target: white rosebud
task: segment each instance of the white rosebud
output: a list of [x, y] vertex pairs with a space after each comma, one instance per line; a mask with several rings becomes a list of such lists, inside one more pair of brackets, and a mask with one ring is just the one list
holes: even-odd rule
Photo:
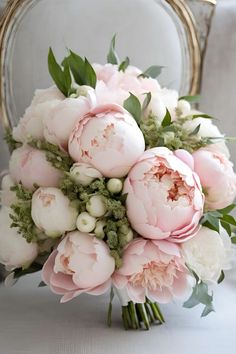
[[75, 183], [80, 184], [83, 186], [87, 186], [94, 180], [100, 178], [102, 178], [102, 174], [96, 169], [90, 165], [86, 163], [74, 163], [70, 170], [70, 174]]
[[71, 231], [76, 229], [76, 220], [78, 215], [78, 211], [72, 204], [68, 198], [64, 195], [60, 189], [56, 188], [44, 188], [42, 187], [34, 192], [32, 199], [32, 204], [31, 215], [35, 225], [49, 237], [53, 237], [52, 238], [60, 236], [67, 231]]
[[116, 178], [113, 178], [109, 179], [109, 180], [107, 184], [107, 188], [110, 193], [116, 194], [121, 192], [123, 188], [123, 184], [121, 179]]
[[93, 231], [96, 225], [96, 218], [92, 216], [88, 213], [86, 212], [82, 212], [78, 217], [76, 223], [77, 228], [79, 231], [88, 233]]
[[86, 204], [86, 208], [90, 215], [94, 217], [99, 217], [103, 216], [106, 212], [106, 206], [104, 202], [104, 198], [100, 195], [93, 195]]
[[0, 210], [0, 263], [4, 264], [8, 270], [12, 270], [16, 268], [25, 267], [32, 263], [38, 254], [38, 247], [36, 243], [29, 243], [18, 233], [16, 228], [10, 228], [12, 221], [9, 216], [11, 210], [5, 207]]
[[100, 220], [98, 221], [97, 221], [95, 230], [94, 231], [94, 232], [96, 236], [97, 237], [101, 239], [103, 239], [105, 236], [104, 228], [106, 224], [105, 220]]
[[189, 102], [183, 99], [182, 99], [178, 101], [177, 110], [180, 115], [181, 116], [185, 116], [189, 115], [191, 110], [191, 106]]

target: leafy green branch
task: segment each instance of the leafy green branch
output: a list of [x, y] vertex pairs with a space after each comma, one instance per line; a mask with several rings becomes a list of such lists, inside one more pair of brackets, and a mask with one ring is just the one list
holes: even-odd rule
[[188, 308], [192, 308], [200, 304], [206, 305], [205, 306], [202, 312], [201, 317], [205, 317], [206, 316], [210, 313], [214, 311], [213, 302], [213, 292], [211, 295], [209, 294], [208, 285], [202, 281], [201, 281], [197, 275], [193, 270], [189, 269], [191, 273], [195, 279], [196, 282], [194, 287], [193, 288], [192, 293], [188, 300], [184, 302], [183, 307]]
[[229, 236], [231, 236], [236, 226], [236, 222], [235, 218], [231, 215], [229, 215], [233, 210], [236, 206], [236, 204], [231, 204], [225, 208], [212, 211], [206, 211], [200, 221], [201, 224], [215, 231], [219, 232], [220, 230], [220, 226], [221, 226], [225, 229]]

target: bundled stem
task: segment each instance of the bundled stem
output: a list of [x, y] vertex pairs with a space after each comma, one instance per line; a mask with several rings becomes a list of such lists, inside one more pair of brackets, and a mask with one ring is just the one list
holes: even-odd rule
[[[134, 303], [133, 301], [129, 301], [127, 306], [122, 306], [122, 319], [125, 330], [132, 329], [139, 329], [144, 328], [145, 330], [149, 330], [152, 323], [159, 324], [163, 324], [165, 321], [158, 304], [154, 302], [152, 302], [147, 298], [145, 303]], [[109, 306], [109, 325], [111, 325], [111, 309]]]

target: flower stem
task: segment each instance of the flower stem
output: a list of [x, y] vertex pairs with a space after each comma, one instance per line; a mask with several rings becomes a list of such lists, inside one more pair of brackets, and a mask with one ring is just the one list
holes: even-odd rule
[[152, 310], [155, 320], [157, 320], [161, 323], [164, 323], [165, 321], [160, 309], [157, 303], [155, 303], [151, 302], [148, 298], [147, 301], [147, 302], [150, 306]]
[[135, 329], [141, 328], [140, 327], [136, 311], [134, 303], [131, 300], [128, 305], [131, 319], [132, 324], [132, 328]]
[[128, 306], [122, 306], [122, 317], [124, 326], [127, 331], [130, 328], [132, 328], [130, 316]]
[[138, 310], [143, 323], [144, 323], [144, 326], [146, 330], [149, 330], [150, 326], [150, 324], [148, 318], [148, 317], [144, 304], [139, 303], [137, 304], [136, 305]]

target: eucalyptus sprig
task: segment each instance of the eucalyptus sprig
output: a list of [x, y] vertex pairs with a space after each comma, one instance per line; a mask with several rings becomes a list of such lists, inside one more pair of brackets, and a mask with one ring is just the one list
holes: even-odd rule
[[10, 128], [6, 128], [5, 130], [4, 139], [8, 146], [9, 152], [12, 153], [12, 151], [21, 146], [22, 144], [16, 141], [13, 137], [12, 130]]
[[201, 317], [205, 317], [206, 316], [210, 313], [214, 311], [213, 302], [213, 292], [210, 296], [208, 286], [207, 284], [200, 280], [198, 276], [193, 270], [189, 269], [191, 273], [195, 279], [195, 284], [193, 288], [192, 293], [188, 300], [184, 302], [183, 307], [188, 308], [192, 308], [200, 304], [202, 304], [205, 306], [202, 312]]

